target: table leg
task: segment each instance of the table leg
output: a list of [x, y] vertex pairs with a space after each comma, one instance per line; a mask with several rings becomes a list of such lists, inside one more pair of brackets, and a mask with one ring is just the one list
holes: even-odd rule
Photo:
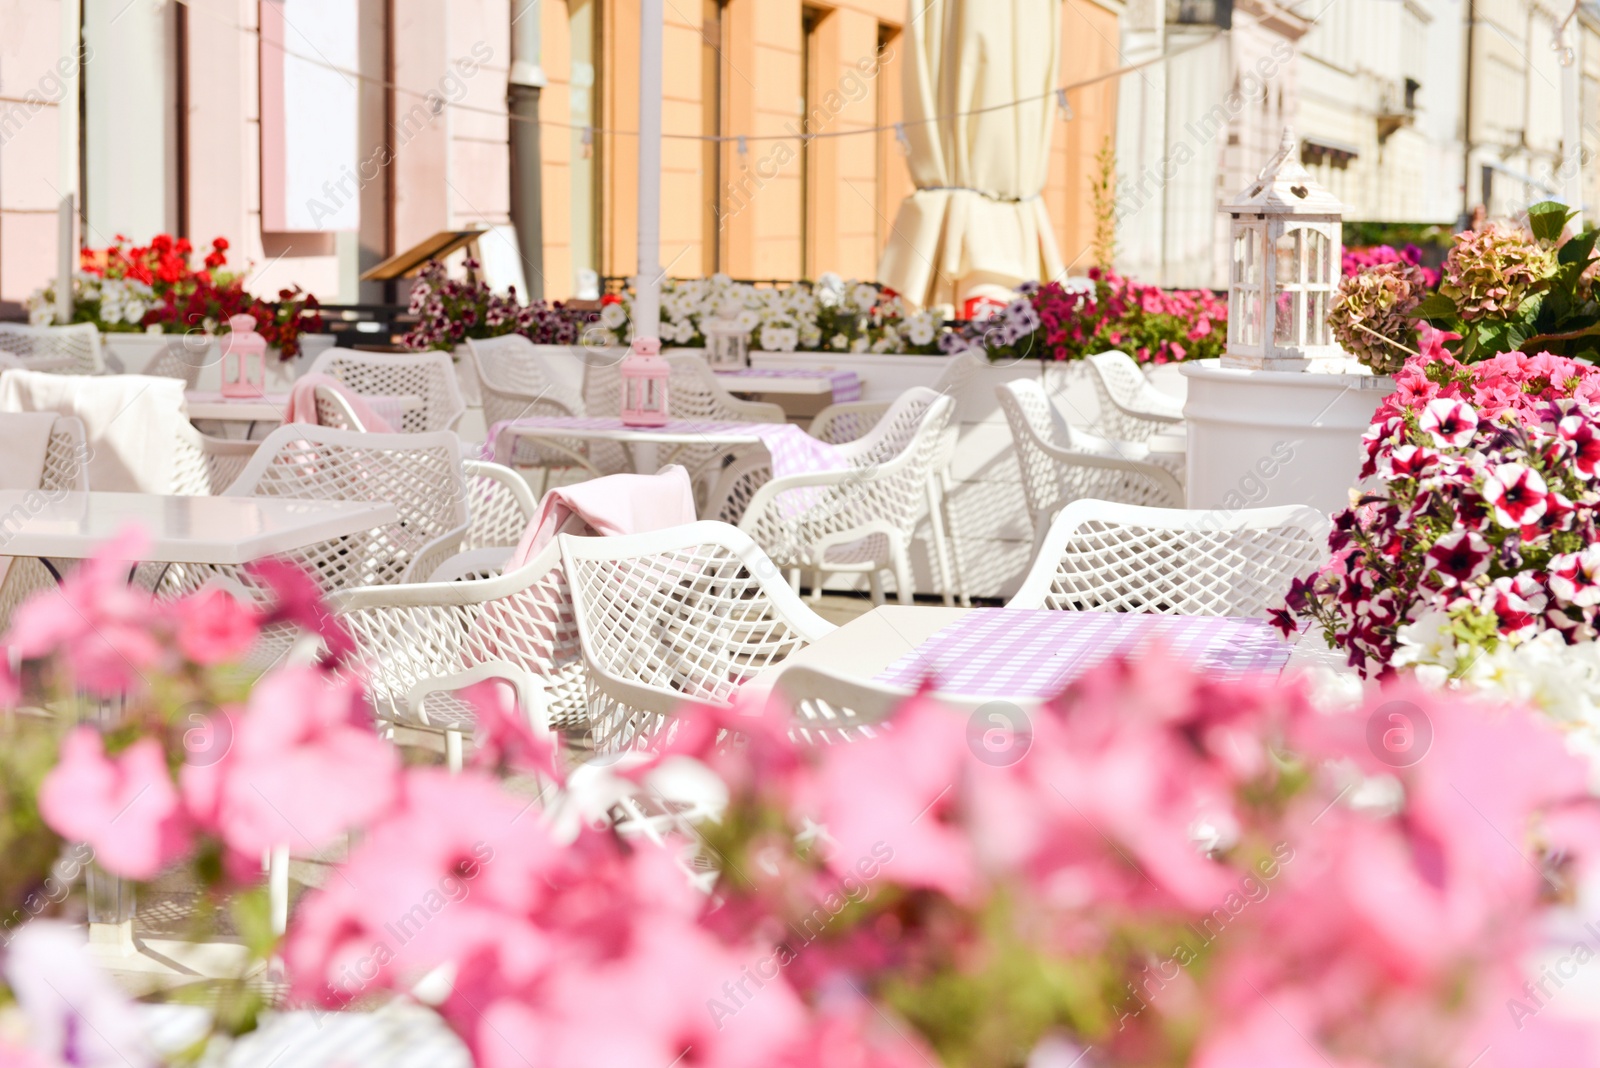
[[[133, 921], [136, 908], [134, 885], [121, 877], [113, 875], [92, 860], [85, 868], [85, 880], [88, 899], [88, 925], [90, 945], [95, 952], [114, 957], [135, 955], [136, 951], [133, 939]], [[119, 701], [101, 700], [92, 715], [104, 727], [112, 724], [123, 714]]]
[[655, 442], [637, 441], [632, 443], [635, 471], [640, 474], [654, 474], [659, 470], [660, 462], [660, 445]]

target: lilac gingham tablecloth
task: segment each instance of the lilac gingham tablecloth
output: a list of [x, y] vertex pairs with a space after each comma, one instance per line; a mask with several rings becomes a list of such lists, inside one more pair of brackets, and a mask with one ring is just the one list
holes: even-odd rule
[[1293, 650], [1264, 619], [994, 608], [973, 610], [888, 667], [874, 681], [913, 689], [926, 677], [941, 691], [974, 696], [1050, 697], [1106, 659], [1158, 640], [1177, 656], [1192, 663], [1212, 677], [1233, 680], [1251, 674], [1280, 672]]
[[840, 403], [861, 400], [862, 386], [859, 375], [855, 371], [793, 368], [789, 369], [775, 368], [755, 368], [751, 367], [727, 371], [717, 371], [720, 376], [758, 378], [826, 378], [831, 382], [833, 402]]
[[490, 428], [482, 452], [483, 458], [504, 463], [512, 448], [511, 436], [501, 434], [506, 428], [519, 427], [551, 431], [564, 429], [653, 431], [671, 434], [715, 436], [733, 434], [759, 438], [771, 454], [773, 477], [843, 469], [848, 463], [835, 446], [812, 437], [794, 424], [727, 422], [700, 420], [671, 420], [661, 427], [627, 427], [616, 417], [526, 417], [497, 423]]

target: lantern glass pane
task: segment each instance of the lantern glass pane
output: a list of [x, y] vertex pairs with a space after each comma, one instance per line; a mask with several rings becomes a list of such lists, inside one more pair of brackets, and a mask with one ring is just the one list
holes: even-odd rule
[[1303, 295], [1286, 292], [1281, 292], [1276, 295], [1273, 343], [1278, 346], [1294, 345], [1295, 341], [1295, 326], [1298, 319], [1296, 312], [1296, 305], [1304, 300]]
[[1296, 229], [1288, 231], [1279, 236], [1275, 244], [1276, 280], [1281, 285], [1296, 285], [1304, 280], [1301, 237], [1304, 231]]
[[1307, 256], [1309, 279], [1312, 283], [1330, 283], [1332, 279], [1331, 268], [1331, 243], [1327, 235], [1317, 231], [1305, 231], [1307, 240]]
[[1234, 283], [1241, 283], [1245, 281], [1246, 275], [1247, 254], [1246, 229], [1237, 229], [1234, 234], [1232, 263], [1230, 281]]
[[1328, 345], [1328, 330], [1326, 322], [1326, 308], [1327, 292], [1323, 290], [1313, 290], [1305, 294], [1304, 314], [1305, 318], [1305, 345]]
[[1243, 344], [1250, 346], [1259, 345], [1261, 341], [1263, 312], [1259, 291], [1247, 289], [1244, 293], [1245, 303], [1244, 329]]

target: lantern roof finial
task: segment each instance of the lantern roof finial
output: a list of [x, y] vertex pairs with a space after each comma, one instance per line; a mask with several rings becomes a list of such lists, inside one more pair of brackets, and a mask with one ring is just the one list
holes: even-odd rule
[[1343, 204], [1315, 180], [1298, 160], [1298, 141], [1291, 126], [1285, 126], [1278, 150], [1267, 162], [1250, 185], [1222, 207], [1223, 211], [1233, 214], [1278, 215], [1342, 215]]

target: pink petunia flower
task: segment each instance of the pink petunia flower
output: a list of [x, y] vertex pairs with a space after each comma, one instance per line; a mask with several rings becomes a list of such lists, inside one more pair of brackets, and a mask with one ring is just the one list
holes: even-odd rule
[[59, 585], [31, 599], [16, 611], [6, 642], [22, 659], [35, 659], [63, 652], [77, 685], [99, 697], [129, 692], [163, 659], [163, 649], [154, 632], [159, 613], [149, 593], [129, 583], [130, 568], [147, 546], [148, 538], [138, 527], [129, 525]]
[[99, 731], [79, 726], [63, 739], [60, 762], [46, 776], [39, 790], [39, 811], [46, 824], [65, 838], [85, 842], [94, 849], [97, 862], [109, 872], [136, 880], [149, 880], [188, 850], [192, 831], [167, 768], [161, 745], [153, 738], [142, 738], [116, 757], [107, 757]]
[[286, 667], [269, 674], [254, 687], [246, 713], [234, 717], [232, 748], [218, 761], [186, 764], [179, 773], [184, 800], [197, 822], [216, 833], [236, 852], [251, 857], [280, 844], [315, 853], [350, 828], [362, 826], [388, 809], [396, 794], [398, 763], [394, 748], [379, 738], [365, 722], [360, 687], [349, 681], [331, 679], [309, 667]]
[[1600, 435], [1591, 419], [1578, 415], [1569, 415], [1559, 421], [1558, 432], [1561, 439], [1571, 444], [1573, 451], [1572, 461], [1577, 471], [1586, 479], [1593, 479], [1600, 468]]
[[1492, 549], [1485, 539], [1474, 530], [1453, 530], [1439, 538], [1424, 556], [1429, 571], [1439, 575], [1447, 585], [1458, 585], [1476, 578], [1487, 570]]
[[1435, 399], [1428, 402], [1419, 418], [1419, 426], [1425, 432], [1431, 434], [1440, 446], [1455, 447], [1464, 447], [1470, 442], [1478, 426], [1478, 414], [1471, 405], [1458, 400]]
[[1548, 588], [1560, 603], [1581, 607], [1600, 605], [1600, 546], [1590, 546], [1579, 552], [1564, 554], [1552, 558], [1549, 564]]
[[258, 618], [253, 609], [241, 603], [229, 591], [213, 587], [199, 592], [179, 602], [173, 613], [177, 616], [176, 642], [184, 656], [197, 664], [212, 665], [233, 661], [248, 651], [258, 635]]
[[1495, 519], [1501, 526], [1519, 528], [1535, 523], [1545, 514], [1549, 490], [1543, 478], [1534, 470], [1520, 463], [1511, 462], [1495, 465], [1485, 479], [1483, 487], [1484, 500], [1493, 507]]

